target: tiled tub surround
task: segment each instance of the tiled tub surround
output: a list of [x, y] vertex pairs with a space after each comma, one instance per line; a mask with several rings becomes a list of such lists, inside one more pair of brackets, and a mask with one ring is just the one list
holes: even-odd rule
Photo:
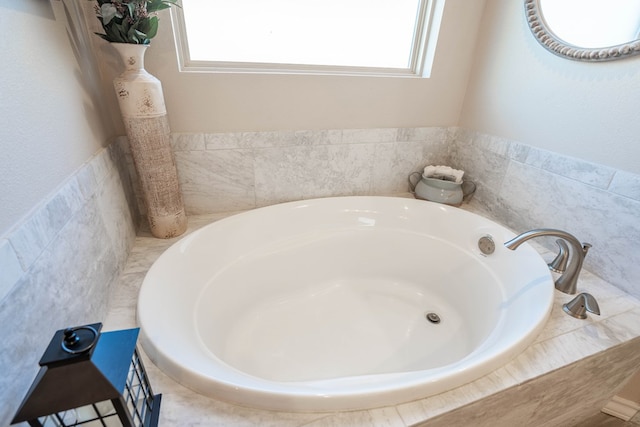
[[67, 326], [90, 323], [101, 320], [106, 316], [109, 291], [123, 270], [135, 238], [135, 216], [129, 207], [134, 205], [131, 187], [122, 154], [115, 143], [97, 154], [64, 183], [23, 222], [19, 224], [7, 235], [0, 237], [0, 324], [2, 339], [0, 346], [0, 425], [7, 426], [38, 370], [38, 360], [55, 330]]
[[[586, 320], [579, 320], [565, 315], [560, 306], [573, 297], [557, 291], [551, 317], [542, 333], [531, 346], [511, 362], [494, 372], [471, 383], [436, 396], [395, 406], [363, 411], [336, 413], [295, 413], [273, 412], [240, 407], [199, 395], [183, 387], [165, 375], [145, 357], [146, 366], [155, 392], [163, 394], [161, 426], [373, 426], [400, 427], [415, 425], [434, 426], [472, 425], [477, 426], [572, 426], [597, 412], [616, 392], [640, 365], [640, 301], [585, 270], [578, 284], [579, 290], [593, 293], [598, 299], [603, 316], [591, 316]], [[140, 232], [125, 269], [112, 294], [109, 313], [105, 322], [105, 331], [136, 326], [135, 309], [138, 290], [148, 269], [159, 255], [179, 238], [165, 241]], [[189, 232], [229, 214], [224, 214], [190, 216]], [[483, 211], [478, 202], [463, 206], [471, 211]], [[540, 248], [546, 260], [556, 255]]]
[[[539, 149], [514, 141], [453, 127], [433, 128], [399, 128], [221, 133], [211, 134], [173, 134], [172, 141], [187, 212], [192, 215], [248, 209], [289, 201], [318, 197], [352, 195], [385, 195], [407, 191], [407, 175], [429, 164], [447, 164], [466, 171], [466, 177], [478, 183], [476, 198], [492, 218], [518, 231], [539, 227], [563, 229], [594, 245], [585, 260], [586, 267], [632, 294], [640, 298], [640, 176]], [[542, 243], [555, 246], [553, 238]]]
[[[475, 132], [458, 129], [452, 142], [449, 161], [454, 165], [467, 171], [467, 176], [479, 183], [475, 198], [493, 219], [519, 232], [537, 227], [556, 228], [568, 231], [584, 242], [591, 242], [593, 246], [585, 260], [586, 268], [633, 295], [640, 298], [640, 176], [528, 146], [520, 143]], [[555, 246], [554, 239], [547, 239], [547, 243]]]

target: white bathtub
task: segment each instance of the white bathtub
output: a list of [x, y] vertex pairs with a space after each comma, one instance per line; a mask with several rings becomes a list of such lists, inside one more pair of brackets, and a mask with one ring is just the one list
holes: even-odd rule
[[[150, 268], [140, 292], [137, 312], [143, 348], [157, 366], [174, 379], [199, 393], [245, 406], [286, 411], [329, 411], [363, 409], [401, 403], [439, 393], [476, 379], [500, 367], [526, 348], [542, 329], [550, 312], [554, 288], [546, 262], [527, 244], [512, 252], [502, 245], [515, 234], [483, 217], [452, 207], [413, 199], [374, 197], [342, 197], [293, 202], [250, 211], [221, 220], [192, 233], [169, 248]], [[495, 253], [486, 256], [478, 249], [478, 239], [490, 235], [495, 242]], [[431, 323], [426, 314], [436, 313], [441, 322]]]

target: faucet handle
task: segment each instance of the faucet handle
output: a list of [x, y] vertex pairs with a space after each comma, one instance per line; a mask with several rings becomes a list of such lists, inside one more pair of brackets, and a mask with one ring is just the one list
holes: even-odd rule
[[591, 294], [587, 293], [581, 293], [569, 302], [564, 304], [563, 305], [563, 310], [568, 314], [579, 319], [587, 319], [587, 311], [600, 316], [600, 310], [596, 300]]

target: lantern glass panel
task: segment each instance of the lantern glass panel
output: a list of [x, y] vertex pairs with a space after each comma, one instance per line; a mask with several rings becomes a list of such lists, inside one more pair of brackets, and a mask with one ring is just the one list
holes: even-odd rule
[[152, 410], [154, 396], [141, 359], [136, 348], [133, 355], [125, 387], [124, 396], [127, 408], [133, 419], [134, 425], [139, 426], [146, 425]]
[[94, 427], [119, 427], [123, 426], [111, 401], [105, 401], [77, 408], [40, 418], [39, 420], [44, 427], [68, 427], [73, 426]]
[[74, 425], [77, 423], [77, 414], [75, 409], [71, 409], [60, 413], [49, 415], [45, 417], [41, 417], [38, 421], [42, 424], [43, 427], [61, 427], [65, 426]]

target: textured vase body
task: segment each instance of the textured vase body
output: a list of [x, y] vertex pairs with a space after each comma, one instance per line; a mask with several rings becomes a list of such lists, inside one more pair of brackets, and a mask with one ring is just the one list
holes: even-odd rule
[[138, 44], [112, 43], [113, 47], [118, 51], [125, 65], [125, 71], [113, 81], [134, 162], [147, 212], [151, 233], [157, 238], [168, 238], [180, 235], [186, 230], [187, 222], [182, 195], [180, 189], [175, 161], [170, 142], [170, 129], [160, 81], [144, 69], [144, 56], [147, 46]]

